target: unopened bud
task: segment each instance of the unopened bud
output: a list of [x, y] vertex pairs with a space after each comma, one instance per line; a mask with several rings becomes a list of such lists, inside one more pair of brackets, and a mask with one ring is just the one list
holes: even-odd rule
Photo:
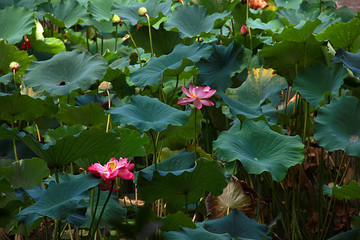
[[147, 13], [147, 9], [144, 7], [140, 7], [138, 10], [138, 15], [141, 16], [145, 16]]
[[12, 73], [15, 69], [15, 72], [17, 72], [19, 67], [20, 67], [20, 64], [17, 62], [11, 62], [9, 66], [11, 70]]
[[244, 36], [249, 34], [249, 30], [248, 29], [244, 24], [241, 28], [240, 32], [242, 36], [243, 35]]

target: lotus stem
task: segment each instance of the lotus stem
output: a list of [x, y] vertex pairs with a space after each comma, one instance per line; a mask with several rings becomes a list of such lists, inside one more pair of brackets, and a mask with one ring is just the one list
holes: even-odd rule
[[[106, 132], [110, 131], [109, 130], [110, 125], [111, 115], [112, 114], [108, 113], [107, 120]], [[110, 94], [108, 90], [106, 90], [106, 92], [108, 96], [108, 109], [110, 109], [111, 105], [111, 103]]]
[[[109, 192], [109, 193], [106, 200], [104, 204], [101, 212], [100, 213], [95, 229], [94, 233], [95, 235], [95, 233], [99, 226], [101, 221], [102, 216], [105, 210], [107, 204], [111, 196], [115, 181], [116, 180], [112, 180], [112, 184], [110, 189]], [[94, 239], [94, 235], [93, 234], [91, 238], [92, 239]]]
[[150, 43], [151, 53], [151, 57], [155, 56], [154, 55], [152, 41], [151, 26], [150, 18], [149, 18], [148, 14], [145, 14], [146, 17], [148, 22], [149, 36]]
[[17, 91], [16, 77], [16, 69], [13, 69], [12, 72], [14, 82], [15, 90]]
[[[250, 50], [254, 50], [252, 48], [252, 40], [251, 29], [252, 28], [248, 27], [249, 34], [250, 44]], [[247, 5], [246, 14], [246, 22], [247, 22], [249, 15], [249, 0], [247, 0], [247, 4], [245, 5]]]
[[116, 24], [115, 27], [115, 53], [117, 50], [117, 38], [118, 24]]
[[152, 140], [153, 140], [154, 154], [153, 161], [155, 165], [155, 171], [157, 171], [157, 159], [156, 154], [157, 156], [156, 146], [156, 142], [151, 130], [151, 129], [149, 130]]
[[196, 128], [197, 122], [196, 123], [197, 119], [197, 108], [195, 108], [195, 109], [194, 113], [195, 111], [194, 124], [194, 131], [195, 129], [194, 134], [194, 156], [196, 161], [197, 156], [196, 152], [197, 152], [196, 146], [197, 148], [197, 143], [196, 139], [197, 135], [196, 130], [197, 132], [197, 126]]
[[139, 51], [135, 42], [132, 36], [132, 35], [129, 30], [126, 23], [124, 21], [124, 24], [128, 33], [133, 44], [135, 48], [138, 55], [140, 67], [142, 68], [141, 56], [140, 55]]
[[[97, 198], [96, 205], [95, 203], [95, 208], [92, 215], [92, 220], [90, 225], [89, 230], [91, 237], [92, 240], [93, 238], [92, 234], [93, 235], [92, 227], [94, 223], [96, 216], [96, 214], [99, 202], [100, 194], [100, 189], [98, 189]], [[93, 199], [92, 200], [92, 207], [93, 205]], [[96, 231], [96, 227], [94, 232], [95, 233]], [[93, 197], [93, 195], [91, 196]], [[112, 192], [112, 189], [111, 190]]]

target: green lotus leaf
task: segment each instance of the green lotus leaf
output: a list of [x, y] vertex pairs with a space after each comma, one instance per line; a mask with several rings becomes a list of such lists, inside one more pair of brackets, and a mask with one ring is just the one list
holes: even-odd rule
[[26, 51], [20, 51], [14, 46], [9, 44], [4, 41], [0, 41], [0, 75], [11, 73], [11, 70], [9, 66], [11, 62], [17, 62], [20, 64], [20, 68], [18, 70], [16, 74], [19, 75], [23, 75], [25, 74], [25, 70], [29, 67], [31, 61], [32, 61], [36, 60], [34, 56], [28, 56], [28, 55]]
[[170, 13], [172, 1], [164, 1], [166, 2], [155, 0], [148, 0], [142, 3], [138, 2], [134, 3], [130, 5], [126, 5], [115, 3], [112, 8], [112, 13], [117, 14], [121, 19], [129, 21], [132, 25], [136, 25], [140, 21], [147, 22], [146, 17], [144, 16], [139, 16], [138, 11], [139, 7], [144, 7], [147, 9], [147, 13], [151, 20], [151, 23], [156, 23], [162, 16], [166, 16]]
[[242, 127], [240, 131], [232, 132], [225, 131], [221, 133], [217, 140], [213, 142], [213, 148], [218, 150], [216, 152], [219, 157], [227, 162], [231, 162], [237, 160], [241, 162], [247, 172], [251, 174], [260, 174], [265, 171], [271, 172], [273, 180], [278, 181], [283, 180], [287, 172], [290, 167], [300, 163], [301, 164], [304, 158], [304, 147], [299, 136], [286, 136], [273, 131], [269, 127], [264, 121], [260, 121], [256, 122], [246, 119], [243, 123]]
[[323, 41], [329, 40], [335, 49], [343, 48], [351, 52], [357, 52], [360, 48], [360, 18], [353, 18], [350, 22], [344, 23], [340, 22], [334, 24], [330, 26], [322, 33], [316, 35], [316, 39]]
[[111, 11], [112, 6], [114, 2], [113, 0], [109, 0], [105, 1], [101, 0], [93, 0], [89, 2], [88, 11], [96, 21], [109, 20], [110, 20], [111, 16], [112, 16]]
[[349, 230], [345, 232], [343, 232], [334, 236], [328, 239], [331, 240], [357, 240], [360, 233], [360, 228], [354, 228], [356, 229]]
[[162, 83], [164, 76], [178, 76], [185, 68], [188, 64], [192, 62], [196, 63], [202, 58], [208, 58], [211, 54], [210, 46], [203, 44], [195, 43], [190, 46], [186, 46], [182, 44], [178, 44], [170, 54], [162, 56], [158, 58], [151, 58], [146, 66], [134, 72], [130, 75], [130, 79], [135, 85], [140, 87], [148, 85], [155, 86]]
[[292, 83], [297, 73], [303, 69], [307, 66], [315, 64], [326, 64], [327, 62], [326, 58], [322, 49], [322, 43], [315, 40], [314, 36], [310, 36], [305, 42], [301, 42], [283, 41], [276, 43], [273, 45], [268, 45], [263, 48], [260, 55], [264, 57], [264, 67], [269, 68], [269, 67], [275, 69], [279, 74], [287, 79], [289, 83]]
[[28, 38], [30, 42], [31, 46], [31, 47], [34, 51], [51, 53], [52, 54], [57, 54], [61, 52], [62, 51], [66, 51], [66, 49], [65, 45], [63, 41], [57, 38], [53, 37], [48, 38], [44, 38], [43, 34], [44, 30], [41, 24], [37, 21], [34, 23], [36, 24], [36, 28], [34, 28], [32, 33]]
[[51, 182], [50, 183], [45, 193], [41, 196], [39, 200], [29, 207], [26, 208], [19, 213], [15, 218], [21, 221], [26, 225], [32, 225], [34, 220], [46, 216], [58, 220], [63, 220], [67, 219], [76, 212], [77, 209], [80, 202], [81, 201], [89, 198], [88, 194], [86, 194], [89, 189], [97, 186], [101, 180], [93, 175], [89, 174], [85, 175], [82, 174], [77, 177], [73, 179], [59, 183]]
[[180, 231], [175, 231], [165, 232], [165, 239], [170, 240], [180, 240], [197, 239], [218, 240], [228, 240], [232, 239], [229, 234], [218, 234], [212, 233], [207, 231], [201, 227], [195, 229], [185, 228], [180, 228]]
[[48, 176], [50, 172], [45, 161], [41, 159], [35, 158], [30, 159], [23, 159], [16, 162], [13, 162], [11, 166], [3, 168], [0, 168], [0, 172], [2, 176], [6, 177], [14, 188], [18, 188], [31, 189], [42, 182], [42, 179]]
[[341, 61], [347, 68], [351, 70], [355, 77], [360, 77], [360, 51], [353, 53], [348, 52], [343, 49], [340, 49], [336, 51], [336, 55], [335, 56], [332, 60], [333, 63], [339, 62]]
[[294, 26], [286, 26], [281, 33], [277, 36], [273, 37], [275, 41], [283, 41], [302, 42], [306, 42], [307, 39], [311, 36], [313, 32], [321, 22], [318, 18], [313, 21], [301, 21], [298, 25]]
[[[164, 176], [169, 173], [176, 175], [182, 174], [184, 170], [193, 168], [195, 163], [195, 157], [193, 152], [186, 152], [185, 150], [181, 150], [181, 152], [157, 164], [157, 168], [158, 172], [161, 176]], [[150, 181], [152, 180], [155, 169], [155, 165], [152, 165], [148, 167], [143, 169], [138, 172], [137, 171], [136, 177], [140, 173], [142, 177]]]
[[[152, 37], [153, 50], [156, 56], [160, 56], [166, 54], [168, 54], [172, 52], [176, 45], [184, 41], [179, 37], [179, 33], [171, 31], [166, 31], [163, 27], [159, 27], [158, 31], [154, 28], [151, 29]], [[142, 27], [135, 31], [132, 35], [135, 42], [137, 46], [143, 48], [147, 52], [151, 52], [148, 28], [146, 27]], [[129, 42], [129, 45], [133, 46], [133, 42]]]
[[86, 16], [87, 18], [87, 11], [86, 7], [80, 4], [79, 1], [75, 0], [69, 0], [67, 1], [60, 1], [54, 8], [50, 7], [50, 12], [45, 14], [44, 16], [50, 20], [53, 23], [61, 28], [65, 28], [63, 27], [69, 28], [74, 25], [81, 22], [80, 21], [79, 19], [85, 19]]
[[154, 201], [158, 199], [163, 198], [169, 207], [169, 209], [180, 210], [185, 205], [195, 203], [203, 196], [205, 190], [212, 192], [215, 195], [220, 195], [223, 189], [227, 184], [223, 169], [216, 161], [212, 161], [202, 158], [197, 160], [196, 164], [193, 168], [181, 170], [175, 173], [169, 172], [163, 176], [160, 172], [154, 170], [151, 182], [140, 174], [138, 178], [138, 183], [139, 193], [142, 199], [150, 201]]
[[[30, 135], [19, 134], [20, 139], [38, 156], [47, 162], [51, 166], [59, 168], [68, 164], [78, 159], [108, 154], [114, 152], [119, 149], [120, 141], [118, 138], [117, 134], [110, 132], [106, 133], [103, 129], [90, 128], [92, 129], [82, 131], [78, 134], [74, 135], [66, 135], [47, 144], [40, 143]], [[67, 128], [65, 125], [59, 128]]]
[[235, 1], [223, 0], [200, 0], [200, 5], [204, 6], [207, 10], [207, 13], [210, 14], [217, 13], [215, 12], [221, 13], [225, 11], [231, 12], [236, 5], [239, 4]]
[[35, 0], [2, 0], [0, 3], [0, 9], [4, 9], [7, 6], [11, 6], [16, 5], [20, 7], [25, 7], [31, 10], [35, 9], [37, 1]]
[[90, 104], [78, 107], [66, 105], [62, 105], [56, 115], [57, 120], [60, 122], [64, 122], [68, 125], [75, 125], [80, 124], [89, 127], [95, 126], [101, 128], [101, 127], [105, 128], [107, 122], [107, 118], [102, 107], [98, 103], [92, 102]]
[[318, 108], [324, 100], [329, 94], [336, 94], [343, 83], [343, 79], [349, 74], [342, 65], [338, 64], [331, 68], [327, 67], [323, 65], [313, 65], [306, 68], [300, 72], [296, 77], [293, 84], [294, 89], [300, 92], [301, 96], [305, 98], [310, 104], [314, 108]]
[[[65, 95], [69, 95], [73, 90], [80, 89], [84, 91], [90, 87], [97, 79], [102, 79], [105, 73], [107, 66], [107, 64], [105, 60], [97, 55], [91, 56], [87, 53], [78, 53], [76, 50], [71, 52], [61, 52], [50, 59], [45, 61], [36, 61], [31, 63], [24, 78], [25, 85], [32, 88], [37, 92], [46, 91], [52, 96]], [[61, 83], [65, 83], [65, 85], [60, 85]]]
[[[109, 200], [106, 206], [103, 214], [101, 220], [99, 227], [104, 228], [105, 226], [114, 227], [115, 227], [122, 223], [122, 222], [125, 218], [126, 217], [127, 209], [122, 207], [119, 203], [117, 198], [113, 195], [112, 195]], [[98, 208], [96, 212], [96, 215], [94, 219], [95, 223], [97, 222], [100, 215], [101, 211], [103, 208], [107, 197], [109, 193], [108, 191], [100, 191], [100, 196], [98, 204]], [[91, 202], [89, 197], [87, 203], [87, 208], [86, 217], [87, 221], [85, 225], [82, 226], [85, 227], [89, 228], [91, 223]], [[97, 200], [97, 194], [95, 194], [94, 198], [94, 202], [98, 201]]]
[[287, 9], [295, 9], [295, 10], [299, 9], [300, 5], [302, 1], [303, 0], [294, 0], [290, 1], [284, 0], [275, 0], [276, 6], [283, 7]]
[[251, 18], [247, 18], [249, 19], [246, 22], [246, 26], [254, 29], [269, 30], [270, 30], [273, 32], [282, 31], [284, 27], [283, 23], [278, 19], [275, 19], [265, 23], [261, 21], [261, 19], [260, 18], [256, 18], [255, 20]]
[[186, 227], [191, 229], [195, 229], [196, 227], [195, 223], [193, 222], [192, 221], [190, 217], [179, 211], [178, 213], [172, 214], [167, 215], [165, 219], [164, 220], [164, 225], [162, 226], [162, 230], [165, 231], [179, 231], [180, 229], [180, 227]]
[[231, 78], [235, 72], [240, 72], [246, 68], [247, 61], [253, 53], [249, 50], [241, 47], [234, 49], [234, 41], [227, 47], [221, 45], [217, 45], [213, 44], [213, 50], [211, 56], [207, 59], [203, 59], [196, 64], [199, 70], [198, 78], [202, 85], [206, 85], [216, 89], [224, 91], [226, 88], [230, 87], [232, 83]]
[[346, 199], [350, 200], [355, 199], [360, 199], [360, 186], [357, 182], [353, 180], [348, 185], [344, 185], [340, 187], [333, 187], [332, 189], [332, 193], [335, 197], [337, 199], [341, 200]]
[[272, 69], [265, 69], [261, 68], [259, 69], [251, 69], [247, 79], [240, 87], [236, 88], [228, 88], [225, 93], [220, 93], [224, 102], [229, 106], [231, 114], [235, 116], [238, 114], [246, 116], [248, 118], [255, 118], [263, 115], [263, 110], [262, 112], [261, 106], [268, 98], [274, 107], [277, 107], [280, 101], [280, 95], [282, 89], [287, 88], [286, 80], [282, 77], [274, 74]]
[[359, 140], [360, 132], [360, 103], [358, 98], [347, 96], [346, 97], [342, 97], [332, 100], [330, 104], [321, 107], [317, 116], [315, 119], [314, 132], [314, 136], [318, 144], [329, 151], [344, 150], [348, 155], [355, 156], [360, 156], [360, 144]]
[[0, 10], [0, 21], [2, 25], [0, 29], [0, 40], [7, 40], [9, 44], [14, 44], [20, 42], [25, 34], [27, 34], [31, 32], [32, 27], [34, 27], [34, 17], [32, 12], [28, 8], [21, 7], [14, 5], [15, 6], [6, 7], [2, 10]]
[[71, 136], [80, 134], [86, 128], [85, 126], [77, 125], [75, 126], [67, 126], [59, 127], [55, 129], [49, 129], [47, 133], [44, 136], [44, 142], [46, 143], [50, 143], [61, 139], [66, 136], [70, 135]]
[[181, 111], [161, 102], [156, 98], [152, 98], [145, 96], [136, 95], [131, 98], [132, 99], [131, 103], [120, 107], [114, 107], [107, 111], [111, 114], [111, 118], [118, 124], [129, 125], [135, 126], [140, 132], [143, 132], [152, 129], [158, 132], [165, 130], [169, 125], [178, 126], [184, 126], [188, 122], [190, 111]]
[[144, 156], [146, 155], [146, 152], [144, 148], [144, 145], [149, 144], [149, 139], [147, 135], [145, 134], [140, 134], [138, 131], [125, 128], [120, 128], [120, 129], [116, 131], [119, 133], [121, 141], [120, 144], [120, 148], [118, 151], [119, 156], [125, 157]]
[[217, 219], [204, 222], [203, 227], [206, 230], [213, 233], [220, 234], [229, 233], [233, 238], [256, 239], [272, 239], [266, 235], [267, 227], [266, 225], [260, 224], [253, 219], [248, 218], [243, 212], [236, 209], [232, 209], [229, 215], [222, 218]]
[[168, 20], [166, 21], [164, 26], [168, 30], [175, 28], [179, 31], [182, 38], [189, 37], [191, 38], [197, 36], [201, 36], [202, 33], [208, 33], [212, 31], [214, 27], [215, 21], [218, 19], [223, 19], [227, 18], [230, 14], [229, 12], [218, 13], [214, 13], [209, 16], [205, 7], [194, 5], [183, 5], [176, 8], [169, 16]]
[[17, 120], [25, 120], [31, 122], [36, 119], [46, 114], [47, 116], [46, 111], [51, 109], [46, 109], [46, 107], [51, 108], [50, 104], [55, 105], [51, 100], [51, 102], [44, 100], [40, 98], [34, 98], [27, 95], [21, 95], [20, 92], [15, 92], [12, 94], [0, 95], [0, 119], [8, 121], [10, 124]]

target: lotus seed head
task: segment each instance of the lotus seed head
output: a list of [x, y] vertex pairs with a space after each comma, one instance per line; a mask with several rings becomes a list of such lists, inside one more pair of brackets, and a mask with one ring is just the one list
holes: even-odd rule
[[9, 69], [10, 67], [11, 71], [14, 71], [15, 69], [15, 73], [17, 71], [20, 66], [21, 65], [17, 62], [11, 62], [9, 66]]
[[119, 23], [121, 21], [119, 16], [115, 14], [114, 14], [112, 19], [112, 23]]
[[140, 7], [138, 10], [138, 15], [141, 16], [145, 16], [147, 13], [147, 9], [144, 7]]

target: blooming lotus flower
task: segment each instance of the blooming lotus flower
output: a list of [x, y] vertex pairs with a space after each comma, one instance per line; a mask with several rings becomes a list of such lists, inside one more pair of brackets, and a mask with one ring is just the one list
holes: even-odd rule
[[111, 158], [107, 164], [103, 166], [99, 163], [95, 163], [88, 167], [88, 171], [89, 171], [94, 174], [94, 175], [99, 176], [105, 180], [105, 181], [109, 181], [115, 179], [117, 176], [123, 179], [134, 179], [134, 174], [130, 171], [134, 168], [135, 164], [132, 164], [126, 160], [128, 159], [119, 157], [121, 158], [118, 160], [114, 158]]
[[177, 104], [181, 105], [185, 105], [192, 102], [197, 109], [201, 109], [202, 105], [209, 106], [214, 106], [214, 103], [207, 99], [213, 96], [216, 92], [216, 89], [212, 89], [208, 86], [196, 86], [192, 83], [189, 84], [189, 89], [184, 88], [186, 87], [181, 86], [181, 90], [190, 98], [183, 98], [178, 101]]

